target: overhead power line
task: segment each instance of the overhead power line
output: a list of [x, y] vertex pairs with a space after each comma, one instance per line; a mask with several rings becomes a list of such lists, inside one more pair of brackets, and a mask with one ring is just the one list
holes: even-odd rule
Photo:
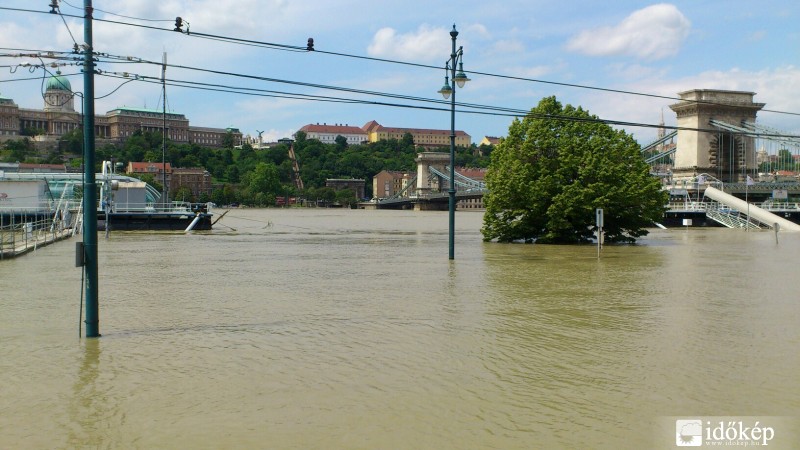
[[[99, 9], [95, 7], [94, 11], [102, 12], [102, 13], [114, 16], [119, 17], [135, 20], [150, 22], [170, 22], [173, 20], [167, 19], [150, 19], [131, 16], [123, 15], [111, 12], [105, 10]], [[82, 7], [75, 6], [71, 4], [65, 0], [59, 0], [62, 2], [75, 9], [83, 11]]]
[[[677, 97], [617, 89], [529, 78], [478, 71], [469, 71], [469, 73], [488, 77], [495, 77], [504, 79], [552, 85], [617, 94], [630, 95], [674, 101], [714, 105], [724, 105], [724, 103], [705, 100], [688, 100]], [[192, 33], [180, 31], [188, 36], [243, 45], [297, 52], [308, 52], [310, 48], [302, 46], [282, 44], [217, 35], [193, 31]], [[314, 49], [314, 53], [365, 60], [440, 70], [443, 68], [438, 66], [388, 59], [323, 50]], [[94, 18], [95, 21], [162, 31], [175, 32], [174, 29], [164, 28], [140, 24], [98, 18]], [[171, 22], [173, 19], [145, 19], [117, 14], [106, 11], [94, 9], [110, 15], [136, 20], [155, 22]], [[43, 11], [16, 8], [0, 7], [0, 10], [47, 14]], [[800, 116], [800, 112], [793, 112], [768, 109], [762, 109], [761, 112]], [[70, 15], [61, 13], [62, 16], [82, 19], [83, 16]], [[80, 9], [68, 3], [67, 4], [76, 9]]]
[[[435, 111], [448, 111], [448, 109], [440, 106], [423, 106], [358, 99], [295, 93], [252, 88], [248, 88], [208, 83], [170, 79], [171, 86], [212, 91], [301, 100], [384, 106]], [[529, 111], [513, 108], [467, 103], [457, 103], [460, 109], [459, 113], [521, 118], [526, 117], [541, 118], [551, 120], [562, 120], [604, 123], [610, 125], [633, 127], [654, 128], [708, 132], [720, 132], [715, 129], [667, 126], [666, 125], [603, 119], [597, 117], [581, 118], [541, 115], [534, 114]], [[255, 80], [281, 83], [326, 90], [332, 90], [351, 93], [442, 105], [448, 102], [435, 99], [382, 92], [372, 91], [279, 79], [172, 64], [171, 67]], [[139, 81], [160, 84], [160, 78], [126, 72], [110, 72], [97, 69], [98, 75], [127, 79], [109, 93], [99, 98], [108, 97], [130, 81]], [[128, 63], [132, 64], [137, 63], [162, 66], [162, 62], [150, 61], [136, 57], [127, 57], [98, 53], [97, 61], [111, 64]], [[800, 137], [786, 134], [765, 134], [761, 136], [792, 138]], [[32, 65], [32, 67], [46, 69], [47, 64]], [[59, 59], [53, 52], [48, 52], [50, 58]], [[65, 56], [60, 59], [71, 60], [74, 58]]]
[[[280, 98], [299, 100], [368, 105], [445, 112], [450, 111], [449, 107], [439, 106], [427, 106], [327, 96], [304, 94], [221, 85], [210, 83], [170, 79], [164, 80], [171, 86], [215, 92], [221, 92], [263, 97]], [[595, 117], [579, 117], [538, 114], [516, 109], [479, 105], [468, 105], [457, 103], [458, 106], [472, 108], [457, 110], [461, 114], [486, 115], [490, 116], [522, 118], [592, 123], [630, 127], [649, 128], [663, 128], [669, 130], [681, 130], [714, 133], [719, 133], [720, 129], [712, 128], [704, 128], [669, 126], [654, 124], [606, 119]], [[100, 75], [115, 78], [125, 78], [135, 76], [135, 80], [155, 84], [161, 84], [161, 78], [143, 75], [134, 75], [127, 73], [105, 72]], [[779, 133], [757, 133], [762, 137], [800, 138], [800, 136], [790, 135]], [[419, 101], [425, 101], [436, 104], [443, 104], [440, 100], [410, 97], [406, 100]], [[750, 135], [757, 135], [753, 133], [746, 133]]]

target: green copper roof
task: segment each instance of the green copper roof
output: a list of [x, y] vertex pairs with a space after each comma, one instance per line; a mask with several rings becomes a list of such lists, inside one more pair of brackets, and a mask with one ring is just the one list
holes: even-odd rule
[[55, 75], [49, 78], [46, 85], [46, 90], [60, 90], [71, 91], [71, 85], [69, 81], [66, 77], [61, 76], [60, 71], [57, 71]]
[[[160, 116], [162, 115], [162, 110], [142, 108], [130, 107], [125, 106], [121, 107], [118, 107], [112, 110], [108, 111], [108, 114], [120, 114], [124, 112], [130, 112], [152, 114]], [[169, 117], [185, 119], [185, 115], [183, 113], [171, 112], [167, 111], [165, 115]]]

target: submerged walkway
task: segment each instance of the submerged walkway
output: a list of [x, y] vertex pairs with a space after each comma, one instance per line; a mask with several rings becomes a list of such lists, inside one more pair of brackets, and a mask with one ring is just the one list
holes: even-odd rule
[[59, 230], [36, 230], [29, 232], [20, 231], [12, 232], [8, 230], [0, 231], [0, 260], [8, 258], [13, 258], [35, 250], [40, 247], [62, 240], [67, 239], [73, 236], [73, 230], [69, 228]]

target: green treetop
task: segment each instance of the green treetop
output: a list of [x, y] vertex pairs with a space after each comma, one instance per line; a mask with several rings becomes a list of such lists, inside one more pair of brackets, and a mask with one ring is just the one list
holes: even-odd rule
[[553, 97], [546, 97], [522, 120], [517, 119], [510, 125], [508, 135], [493, 151], [486, 177], [488, 192], [484, 199], [486, 210], [482, 231], [485, 241], [511, 242], [516, 241], [569, 244], [588, 242], [595, 237], [595, 208], [604, 208], [604, 232], [608, 242], [634, 242], [636, 238], [647, 234], [646, 228], [662, 218], [667, 198], [657, 179], [649, 174], [649, 168], [640, 153], [640, 147], [630, 135], [602, 123], [580, 107], [564, 106]]

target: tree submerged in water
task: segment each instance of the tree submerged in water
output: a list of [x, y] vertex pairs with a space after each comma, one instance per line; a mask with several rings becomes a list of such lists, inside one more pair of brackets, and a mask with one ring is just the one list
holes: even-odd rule
[[640, 146], [632, 137], [601, 122], [580, 107], [563, 106], [552, 96], [544, 99], [522, 120], [517, 119], [510, 125], [508, 135], [494, 150], [486, 177], [488, 192], [484, 200], [486, 209], [481, 230], [485, 241], [513, 242], [518, 241], [561, 244], [589, 243], [596, 235], [595, 208], [604, 208], [604, 239], [609, 242], [635, 242], [636, 238], [648, 234], [646, 229], [662, 218], [667, 197], [656, 178], [650, 175], [649, 168], [640, 152]]

